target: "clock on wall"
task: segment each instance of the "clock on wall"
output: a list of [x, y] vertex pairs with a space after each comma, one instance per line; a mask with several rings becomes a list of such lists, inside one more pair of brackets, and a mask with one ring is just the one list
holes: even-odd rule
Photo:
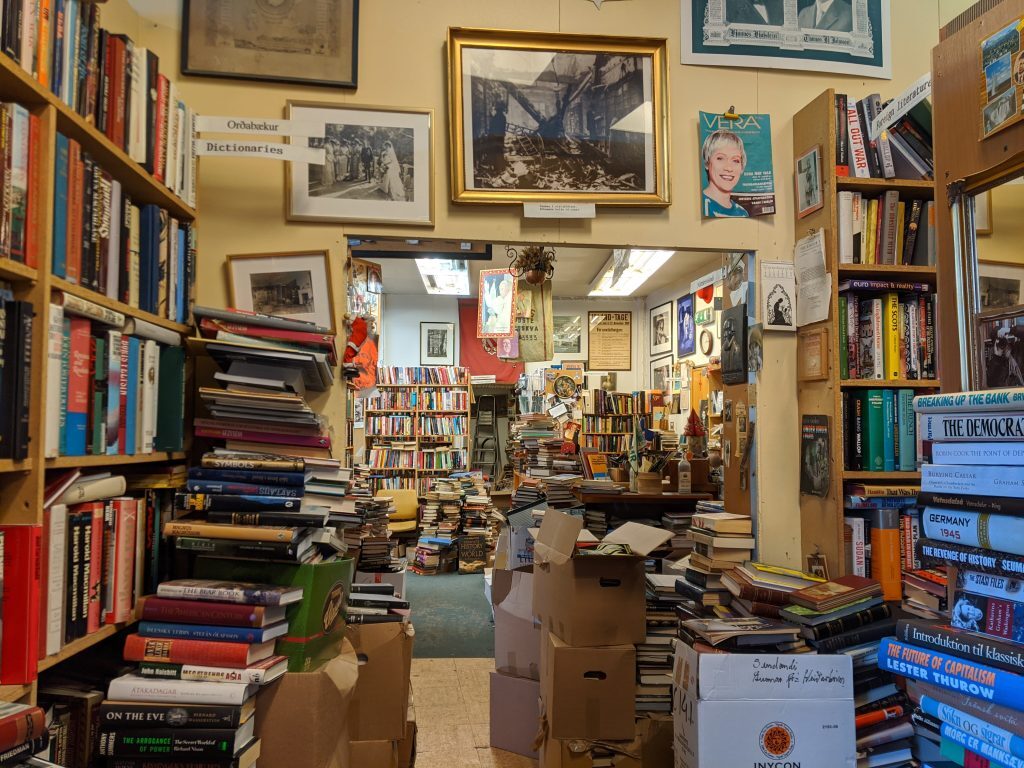
[[710, 356], [714, 348], [714, 337], [711, 331], [705, 328], [701, 333], [699, 339], [700, 350], [705, 356]]

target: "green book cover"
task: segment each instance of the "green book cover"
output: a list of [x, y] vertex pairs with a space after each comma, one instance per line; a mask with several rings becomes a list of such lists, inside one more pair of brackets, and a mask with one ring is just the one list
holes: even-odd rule
[[885, 411], [883, 389], [870, 389], [866, 391], [864, 414], [864, 438], [863, 442], [864, 460], [864, 470], [869, 471], [885, 471]]
[[185, 393], [185, 347], [175, 346], [161, 346], [159, 354], [159, 379], [157, 385], [157, 426], [154, 438], [154, 451], [182, 451], [184, 444], [185, 415], [184, 411]]
[[897, 392], [897, 408], [898, 444], [897, 467], [898, 471], [916, 471], [916, 416], [913, 409], [914, 390], [900, 388]]
[[838, 320], [839, 318], [839, 346], [840, 368], [840, 377], [845, 380], [849, 378], [849, 366], [847, 340], [848, 336], [847, 309], [847, 297], [842, 294], [839, 298]]

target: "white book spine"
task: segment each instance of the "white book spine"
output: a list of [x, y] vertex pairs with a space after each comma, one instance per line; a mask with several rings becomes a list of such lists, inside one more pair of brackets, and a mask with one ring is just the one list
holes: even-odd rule
[[122, 495], [126, 488], [126, 482], [124, 476], [112, 476], [86, 482], [77, 482], [68, 488], [60, 500], [61, 503], [70, 505], [111, 498]]
[[135, 614], [135, 607], [144, 593], [146, 525], [146, 498], [141, 498], [136, 501], [136, 526], [134, 534], [134, 555], [132, 567], [133, 585], [133, 593], [131, 603], [131, 615]]
[[993, 412], [1010, 411], [1024, 412], [1024, 387], [995, 390], [928, 395], [920, 395], [914, 398], [914, 410], [919, 413], [959, 413], [979, 411]]
[[23, 5], [23, 12], [21, 36], [20, 62], [23, 69], [30, 74], [35, 75], [36, 43], [37, 34], [36, 30], [39, 13], [39, 0], [27, 0]]
[[125, 318], [122, 313], [103, 307], [88, 300], [66, 293], [58, 293], [65, 313], [82, 316], [102, 323], [120, 328], [125, 323]]
[[866, 553], [865, 520], [859, 516], [844, 517], [844, 524], [851, 527], [851, 560], [850, 567], [854, 575], [867, 576], [866, 569]]
[[855, 105], [847, 108], [848, 122], [848, 132], [850, 147], [851, 170], [854, 176], [860, 178], [870, 178], [870, 170], [867, 157], [867, 149]]
[[247, 700], [251, 687], [242, 683], [212, 681], [173, 681], [145, 678], [132, 675], [126, 675], [111, 681], [108, 687], [108, 700], [168, 703], [240, 705]]
[[46, 513], [49, 517], [47, 597], [46, 652], [49, 656], [60, 651], [63, 643], [64, 635], [64, 628], [66, 581], [67, 507], [62, 504], [55, 504]]
[[912, 371], [915, 378], [923, 378], [921, 369], [920, 350], [920, 326], [919, 305], [915, 299], [908, 303], [909, 325], [909, 355], [910, 359], [908, 367], [908, 371]]
[[978, 495], [1024, 498], [1024, 472], [1008, 470], [1003, 466], [956, 465], [930, 464], [922, 466], [921, 491], [936, 493]]
[[1008, 466], [1018, 467], [1024, 464], [1024, 442], [959, 442], [955, 443], [935, 443], [932, 447], [932, 463], [939, 465], [971, 465]]
[[135, 46], [132, 50], [130, 71], [132, 98], [132, 109], [130, 119], [130, 136], [129, 153], [131, 158], [141, 164], [145, 162], [146, 148], [145, 140], [146, 108], [146, 75], [147, 49]]
[[922, 514], [924, 533], [926, 537], [948, 542], [1013, 554], [1024, 555], [1024, 518], [966, 511], [926, 507]]
[[977, 595], [988, 596], [1015, 602], [1024, 602], [1024, 583], [1021, 579], [973, 571], [961, 571], [960, 576], [960, 585], [966, 592]]
[[63, 343], [63, 306], [56, 304], [50, 304], [49, 308], [46, 413], [45, 454], [47, 458], [58, 457], [60, 448], [61, 384], [61, 367]]
[[997, 441], [1017, 442], [1024, 441], [1024, 413], [1000, 413], [966, 413], [962, 414], [946, 413], [923, 413], [919, 415], [919, 431], [923, 439], [938, 442], [964, 442]]
[[146, 374], [143, 384], [143, 432], [141, 444], [143, 453], [153, 453], [154, 445], [157, 419], [156, 414], [157, 390], [159, 379], [159, 360], [158, 347], [155, 341], [149, 339], [144, 342], [144, 362]]
[[839, 191], [838, 196], [839, 230], [839, 263], [853, 263], [853, 192], [847, 191]]
[[266, 680], [267, 670], [262, 668], [225, 668], [183, 664], [178, 671], [178, 679], [191, 682], [227, 682], [248, 685], [262, 685]]
[[168, 101], [166, 134], [167, 138], [167, 148], [165, 160], [165, 169], [164, 182], [167, 187], [173, 191], [176, 187], [177, 153], [177, 89], [173, 81], [168, 88]]
[[883, 331], [884, 326], [883, 311], [883, 301], [877, 298], [872, 300], [872, 342], [873, 353], [872, 357], [873, 363], [873, 372], [866, 378], [879, 379], [885, 379]]

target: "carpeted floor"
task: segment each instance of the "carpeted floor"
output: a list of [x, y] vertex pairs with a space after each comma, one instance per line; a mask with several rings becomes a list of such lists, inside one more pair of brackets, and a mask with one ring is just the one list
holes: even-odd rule
[[446, 574], [434, 576], [420, 576], [410, 573], [407, 578], [407, 591], [412, 610], [412, 618], [415, 629], [414, 658], [492, 658], [494, 649], [493, 638], [493, 624], [490, 607], [484, 594], [483, 574], [462, 575]]

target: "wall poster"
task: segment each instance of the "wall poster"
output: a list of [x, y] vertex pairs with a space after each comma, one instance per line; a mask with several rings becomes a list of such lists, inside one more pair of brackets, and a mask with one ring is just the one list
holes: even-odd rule
[[749, 217], [771, 215], [776, 213], [770, 118], [767, 114], [725, 115], [701, 111], [699, 115], [701, 151], [702, 218]]
[[592, 311], [588, 313], [588, 347], [589, 369], [601, 371], [626, 371], [632, 369], [632, 312], [613, 312]]

